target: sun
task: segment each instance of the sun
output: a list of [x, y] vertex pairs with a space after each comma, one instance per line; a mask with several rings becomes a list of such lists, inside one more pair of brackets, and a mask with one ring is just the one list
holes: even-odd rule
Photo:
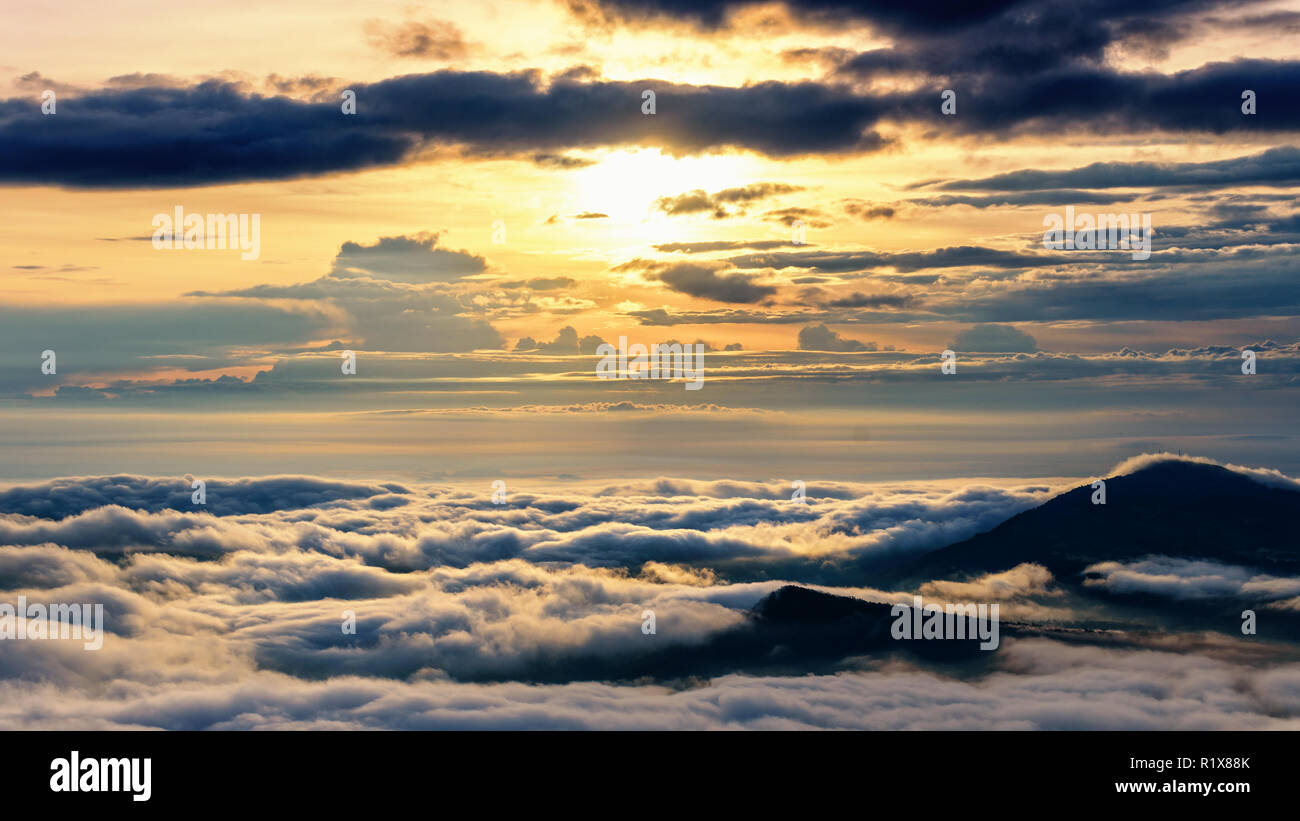
[[721, 155], [676, 158], [654, 149], [634, 149], [610, 152], [594, 165], [575, 172], [575, 196], [578, 207], [588, 212], [603, 213], [616, 220], [641, 220], [653, 215], [655, 201], [661, 197], [677, 195], [699, 189], [710, 193], [754, 181], [754, 161], [750, 158], [738, 155]]

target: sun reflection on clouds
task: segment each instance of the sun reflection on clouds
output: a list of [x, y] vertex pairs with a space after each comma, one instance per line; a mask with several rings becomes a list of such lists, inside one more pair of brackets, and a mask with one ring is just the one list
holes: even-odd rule
[[572, 177], [579, 207], [589, 212], [602, 213], [618, 221], [644, 220], [655, 215], [654, 204], [659, 197], [677, 195], [698, 189], [711, 192], [752, 182], [757, 172], [755, 159], [740, 155], [710, 155], [675, 158], [656, 149], [641, 149], [609, 151], [595, 164], [575, 172]]

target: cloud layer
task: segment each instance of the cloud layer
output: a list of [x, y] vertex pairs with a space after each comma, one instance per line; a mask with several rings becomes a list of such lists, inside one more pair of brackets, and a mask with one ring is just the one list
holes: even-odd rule
[[[1005, 638], [1003, 648], [964, 673], [895, 656], [844, 660], [815, 674], [715, 670], [706, 686], [671, 677], [693, 648], [727, 647], [753, 628], [749, 609], [788, 581], [875, 602], [910, 602], [911, 592], [871, 589], [864, 559], [933, 549], [985, 529], [1052, 495], [1049, 487], [812, 484], [805, 504], [792, 503], [783, 485], [666, 479], [609, 484], [555, 495], [514, 495], [505, 506], [447, 487], [283, 477], [210, 482], [207, 509], [195, 513], [184, 482], [156, 477], [120, 476], [64, 479], [0, 491], [0, 600], [104, 603], [107, 635], [102, 651], [87, 652], [58, 641], [13, 641], [0, 659], [0, 727], [23, 728], [299, 729], [304, 728], [928, 728], [932, 729], [1285, 728], [1300, 722], [1300, 665], [1228, 638], [1196, 639], [1194, 652], [1174, 652], [1160, 636], [1118, 633], [1094, 646], [1049, 633]], [[1008, 618], [1051, 624], [1094, 618], [1041, 567], [1027, 565], [964, 583], [936, 581], [917, 591], [932, 601], [997, 600]], [[1223, 568], [1237, 593], [1262, 584], [1276, 600], [1295, 593], [1294, 580], [1248, 579]], [[1112, 584], [1151, 578], [1164, 566], [1096, 568]], [[654, 614], [655, 631], [643, 632], [647, 610]]]

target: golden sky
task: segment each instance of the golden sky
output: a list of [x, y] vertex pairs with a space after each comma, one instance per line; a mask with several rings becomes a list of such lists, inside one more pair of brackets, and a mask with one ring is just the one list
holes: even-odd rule
[[[1300, 3], [1175, 3], [1158, 12], [1111, 5], [996, 3], [990, 15], [953, 24], [904, 8], [869, 4], [712, 2], [683, 15], [655, 4], [518, 1], [477, 3], [253, 3], [211, 4], [71, 3], [15, 8], [0, 35], [6, 217], [2, 226], [14, 397], [128, 397], [197, 380], [208, 387], [265, 385], [352, 348], [393, 382], [366, 382], [369, 409], [467, 407], [469, 390], [512, 406], [604, 402], [627, 387], [590, 383], [595, 342], [706, 341], [712, 348], [713, 395], [673, 397], [769, 411], [795, 395], [799, 412], [839, 414], [877, 380], [913, 399], [912, 375], [931, 372], [945, 347], [968, 353], [989, 381], [1060, 379], [1102, 391], [1105, 380], [1197, 379], [1171, 365], [1185, 351], [1226, 362], [1245, 344], [1289, 344], [1300, 335], [1292, 271], [1295, 114], [1286, 111]], [[1150, 213], [1155, 227], [1152, 259], [1138, 262], [1121, 252], [1053, 256], [1040, 242], [1045, 217], [1069, 206], [1091, 213]], [[261, 253], [244, 261], [237, 250], [156, 250], [150, 240], [155, 214], [258, 214]], [[28, 349], [66, 349], [58, 377], [32, 373]], [[1259, 114], [1242, 114], [1238, 86], [1258, 87]], [[483, 358], [473, 384], [456, 356]], [[339, 111], [342, 90], [357, 92], [357, 114]], [[888, 411], [924, 416], [926, 408], [904, 399]], [[1132, 372], [1125, 348], [1142, 352], [1147, 370]], [[45, 91], [57, 94], [57, 113], [37, 112]], [[956, 113], [940, 113], [943, 90], [956, 91]], [[642, 112], [642, 91], [658, 93], [656, 113]], [[789, 390], [807, 378], [831, 380], [812, 390]], [[1049, 409], [1080, 401], [1053, 394]]]

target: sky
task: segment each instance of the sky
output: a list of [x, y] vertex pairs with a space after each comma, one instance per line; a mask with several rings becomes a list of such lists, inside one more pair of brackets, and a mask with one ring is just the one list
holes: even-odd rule
[[[485, 0], [481, 2], [67, 2], [14, 7], [0, 29], [0, 454], [0, 594], [105, 604], [110, 635], [101, 652], [36, 641], [0, 657], [0, 727], [77, 728], [1294, 728], [1300, 717], [1300, 650], [1276, 638], [1300, 610], [1296, 574], [1166, 554], [1091, 564], [1087, 580], [1056, 578], [1039, 563], [905, 587], [870, 572], [970, 538], [1084, 484], [1170, 460], [1227, 467], [1270, 488], [1300, 489], [1295, 413], [1300, 382], [1300, 107], [1300, 0], [1025, 0], [878, 2], [874, 0]], [[986, 666], [954, 673], [905, 658], [843, 658], [830, 667], [730, 668], [684, 680], [627, 672], [734, 639], [764, 598], [791, 584], [870, 602], [977, 598], [1041, 632], [1010, 636]], [[656, 378], [606, 378], [619, 345], [694, 345], [697, 369]], [[1265, 642], [1241, 642], [1235, 624], [1177, 622], [1204, 600], [1263, 612]], [[1084, 642], [1051, 632], [1081, 627], [1113, 631]], [[659, 633], [642, 632], [642, 610], [657, 612]]]
[[[408, 478], [688, 475], [702, 478], [1031, 476], [1090, 475], [1142, 450], [1179, 450], [1298, 469], [1290, 421], [1299, 333], [1292, 190], [1300, 173], [1293, 54], [1300, 9], [1295, 3], [1171, 2], [1148, 8], [1110, 2], [893, 5], [843, 2], [662, 4], [537, 2], [429, 4], [168, 4], [183, 23], [158, 36], [155, 3], [67, 4], [18, 10], [1, 33], [0, 182], [6, 186], [0, 367], [6, 474], [13, 478], [124, 470], [249, 475], [290, 469], [319, 474]], [[702, 389], [685, 393], [682, 382], [595, 379], [596, 344], [702, 342], [709, 345]], [[1044, 247], [1044, 221], [1066, 211], [1151, 216], [1151, 254]], [[257, 214], [258, 249], [154, 248], [155, 215]], [[1257, 373], [1241, 374], [1241, 350], [1257, 352]], [[356, 374], [341, 374], [342, 351], [357, 353]], [[940, 372], [942, 351], [957, 354], [957, 373]], [[55, 373], [42, 372], [43, 351], [56, 352]]]

